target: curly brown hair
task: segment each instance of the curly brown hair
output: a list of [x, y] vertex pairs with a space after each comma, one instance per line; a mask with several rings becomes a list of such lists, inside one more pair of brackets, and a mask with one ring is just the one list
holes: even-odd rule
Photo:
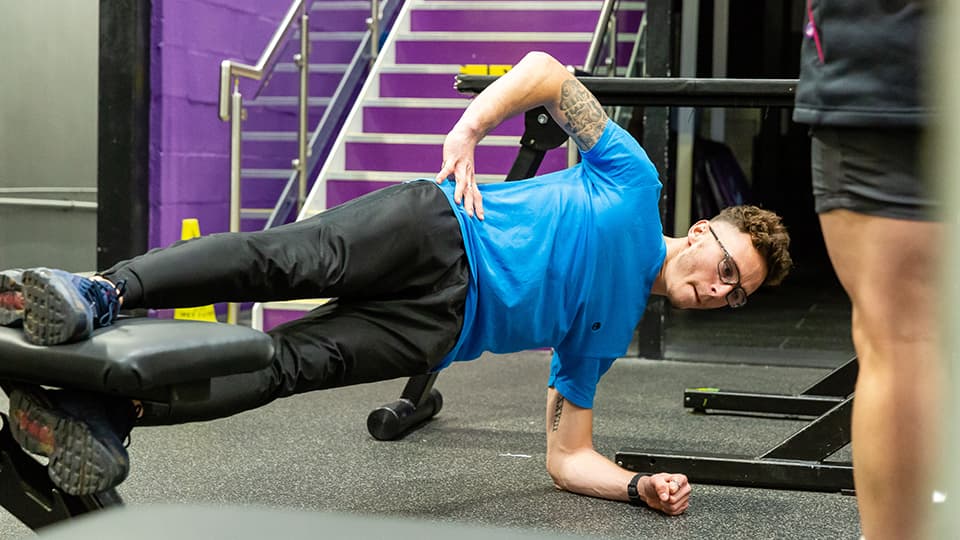
[[762, 285], [771, 286], [779, 285], [788, 274], [793, 264], [789, 251], [790, 237], [780, 217], [776, 213], [750, 205], [742, 205], [725, 208], [710, 222], [724, 222], [735, 226], [739, 231], [747, 233], [751, 236], [752, 244], [764, 259], [767, 267], [767, 275]]

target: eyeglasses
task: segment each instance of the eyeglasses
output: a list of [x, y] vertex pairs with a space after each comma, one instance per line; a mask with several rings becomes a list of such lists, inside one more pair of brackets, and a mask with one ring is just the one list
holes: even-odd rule
[[745, 305], [747, 301], [747, 294], [740, 284], [740, 274], [735, 262], [730, 254], [723, 245], [712, 228], [708, 224], [708, 229], [716, 240], [724, 254], [724, 258], [718, 264], [718, 273], [721, 280], [724, 284], [733, 285], [735, 286], [725, 297], [727, 304], [732, 308], [739, 308]]

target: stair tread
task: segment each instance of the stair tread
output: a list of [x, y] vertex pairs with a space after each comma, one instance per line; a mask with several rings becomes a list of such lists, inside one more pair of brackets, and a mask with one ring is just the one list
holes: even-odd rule
[[[407, 172], [381, 171], [367, 171], [352, 170], [348, 171], [331, 171], [328, 175], [328, 180], [346, 181], [371, 182], [381, 181], [384, 182], [402, 182], [423, 177], [432, 178], [436, 175], [438, 171], [425, 171], [418, 175]], [[504, 176], [497, 174], [478, 174], [474, 176], [478, 183], [492, 183], [499, 182], [504, 180]]]
[[[399, 133], [352, 133], [346, 135], [346, 142], [383, 143], [442, 145], [445, 139], [445, 134], [421, 134]], [[478, 146], [519, 146], [518, 136], [495, 135], [488, 135], [478, 143]]]
[[[414, 11], [427, 10], [512, 10], [535, 11], [566, 11], [599, 10], [602, 4], [602, 0], [572, 0], [560, 2], [534, 2], [527, 0], [493, 0], [471, 1], [432, 0], [428, 2], [419, 2], [413, 7]], [[619, 5], [620, 10], [644, 10], [647, 2], [634, 0], [635, 1], [622, 1]]]
[[[588, 32], [458, 32], [454, 33], [446, 32], [398, 32], [396, 41], [449, 41], [453, 42], [472, 41], [488, 42], [493, 41], [500, 42], [519, 41], [575, 42], [588, 44], [593, 35]], [[628, 41], [633, 42], [634, 36], [627, 34], [625, 39], [624, 34], [618, 32], [618, 41]]]

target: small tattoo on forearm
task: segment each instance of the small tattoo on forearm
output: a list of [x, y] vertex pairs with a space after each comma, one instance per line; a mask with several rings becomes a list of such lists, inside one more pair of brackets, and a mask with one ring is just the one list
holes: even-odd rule
[[561, 89], [561, 96], [559, 106], [566, 118], [566, 129], [581, 149], [588, 150], [594, 146], [599, 139], [606, 124], [606, 114], [595, 97], [578, 80], [572, 79], [564, 82]]
[[557, 400], [555, 404], [554, 412], [554, 416], [552, 424], [552, 431], [554, 432], [558, 431], [564, 400], [564, 396], [558, 396]]

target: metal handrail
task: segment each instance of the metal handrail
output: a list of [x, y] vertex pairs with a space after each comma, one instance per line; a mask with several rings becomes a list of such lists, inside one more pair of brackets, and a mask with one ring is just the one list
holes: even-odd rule
[[[309, 17], [306, 9], [309, 4], [308, 0], [294, 0], [255, 66], [231, 60], [220, 62], [219, 116], [222, 121], [230, 121], [230, 208], [229, 228], [232, 233], [240, 230], [240, 217], [241, 195], [240, 191], [241, 165], [240, 125], [242, 120], [243, 98], [239, 90], [239, 77], [261, 80], [276, 60], [287, 37], [298, 22], [300, 30], [300, 50], [293, 58], [299, 70], [298, 137], [298, 156], [291, 162], [299, 177], [298, 203], [301, 207], [306, 198], [307, 134], [307, 111], [308, 95], [307, 82], [309, 39]], [[228, 307], [227, 320], [234, 325], [238, 318], [238, 304], [230, 303]]]
[[291, 5], [274, 34], [255, 65], [250, 65], [231, 60], [225, 60], [221, 62], [219, 94], [219, 115], [222, 121], [230, 121], [230, 101], [231, 76], [245, 77], [255, 80], [261, 80], [269, 66], [273, 64], [281, 50], [281, 45], [294, 26], [298, 14], [305, 14], [304, 8], [306, 4], [306, 0], [295, 0]]
[[239, 91], [239, 78], [243, 77], [255, 80], [261, 80], [270, 66], [275, 62], [281, 50], [282, 44], [298, 21], [300, 28], [300, 52], [293, 57], [300, 74], [298, 113], [298, 156], [292, 163], [294, 169], [298, 170], [300, 178], [299, 201], [301, 206], [306, 197], [307, 112], [308, 95], [307, 80], [309, 37], [308, 15], [306, 9], [308, 2], [304, 0], [295, 0], [292, 4], [257, 62], [254, 66], [231, 60], [224, 60], [221, 64], [220, 74], [219, 113], [221, 120], [231, 122], [231, 190], [230, 231], [238, 231], [240, 227], [240, 195], [239, 191], [240, 171], [240, 132], [239, 125], [242, 120], [242, 96]]

